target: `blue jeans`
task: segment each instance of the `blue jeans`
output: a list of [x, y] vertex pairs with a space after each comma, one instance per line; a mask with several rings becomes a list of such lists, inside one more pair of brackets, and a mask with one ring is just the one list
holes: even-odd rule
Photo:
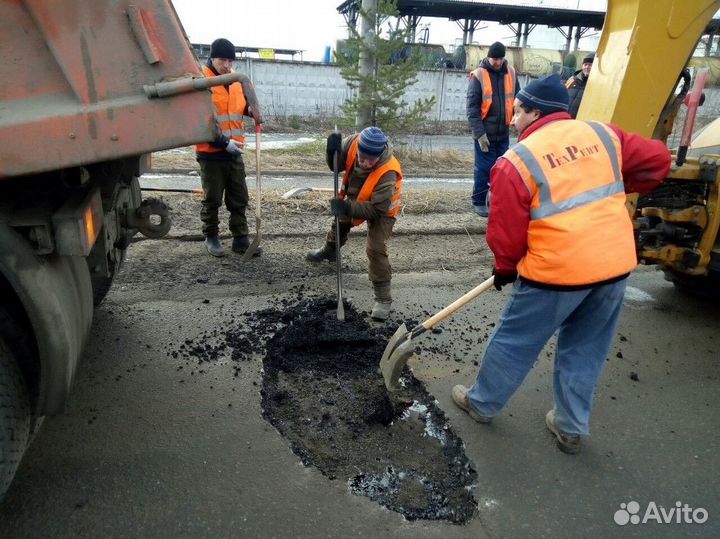
[[488, 342], [477, 378], [469, 393], [470, 403], [479, 414], [492, 417], [498, 414], [522, 383], [546, 343], [557, 330], [558, 334], [553, 376], [555, 416], [556, 425], [562, 433], [574, 435], [585, 435], [589, 433], [589, 421], [594, 390], [605, 363], [622, 308], [626, 282], [625, 278], [619, 282], [576, 291], [546, 290], [531, 286], [519, 280], [515, 282], [512, 294]]
[[482, 152], [479, 144], [477, 140], [474, 141], [475, 156], [474, 163], [474, 183], [473, 192], [471, 200], [474, 206], [486, 206], [486, 197], [489, 187], [490, 170], [497, 159], [507, 151], [509, 146], [509, 137], [499, 141], [490, 141], [488, 152]]

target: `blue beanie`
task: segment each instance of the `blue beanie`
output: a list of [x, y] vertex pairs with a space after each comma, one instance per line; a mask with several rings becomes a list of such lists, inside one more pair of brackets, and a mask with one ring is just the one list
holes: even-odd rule
[[525, 105], [533, 109], [538, 109], [544, 114], [568, 110], [569, 100], [569, 95], [566, 88], [557, 74], [553, 74], [548, 76], [535, 80], [519, 91], [516, 97]]
[[359, 142], [359, 149], [363, 154], [374, 157], [379, 156], [383, 153], [387, 145], [388, 139], [381, 129], [374, 127], [367, 127], [360, 133]]
[[211, 47], [210, 58], [220, 58], [236, 60], [236, 54], [234, 45], [228, 40], [224, 38], [220, 38], [212, 42]]

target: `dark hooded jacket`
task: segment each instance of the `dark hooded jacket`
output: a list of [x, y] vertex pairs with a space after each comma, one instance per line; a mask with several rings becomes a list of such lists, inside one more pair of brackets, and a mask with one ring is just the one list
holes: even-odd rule
[[574, 118], [576, 118], [582, 99], [588, 78], [583, 74], [582, 70], [579, 70], [574, 73], [572, 78], [565, 84], [568, 89], [569, 101], [568, 113]]

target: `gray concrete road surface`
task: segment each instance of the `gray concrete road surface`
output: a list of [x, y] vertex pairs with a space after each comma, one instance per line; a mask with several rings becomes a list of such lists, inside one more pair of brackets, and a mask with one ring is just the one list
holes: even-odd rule
[[[452, 404], [449, 391], [455, 383], [472, 384], [483, 345], [509, 293], [489, 291], [442, 326], [444, 332], [423, 337], [448, 353], [427, 353], [409, 360], [411, 367], [444, 409], [477, 469], [477, 516], [465, 527], [439, 522], [411, 522], [350, 491], [343, 480], [329, 480], [314, 469], [304, 467], [278, 432], [262, 418], [260, 404], [261, 356], [236, 365], [226, 358], [199, 366], [172, 357], [185, 340], [225, 327], [242, 314], [268, 305], [299, 283], [318, 293], [334, 294], [335, 278], [330, 265], [309, 267], [302, 259], [305, 250], [317, 244], [329, 218], [303, 215], [281, 227], [268, 216], [270, 230], [263, 256], [244, 265], [237, 258], [210, 259], [200, 242], [183, 240], [182, 230], [164, 241], [139, 241], [130, 247], [126, 264], [104, 304], [97, 310], [92, 334], [65, 414], [48, 419], [27, 453], [6, 499], [0, 505], [0, 537], [5, 539], [50, 538], [323, 538], [429, 538], [714, 537], [720, 536], [720, 438], [717, 419], [720, 408], [720, 309], [718, 305], [680, 294], [652, 268], [640, 268], [631, 277], [621, 324], [597, 390], [591, 435], [578, 457], [559, 453], [542, 420], [551, 405], [552, 341], [507, 409], [491, 426], [477, 424]], [[482, 235], [482, 221], [470, 214], [444, 216], [456, 223], [457, 233], [427, 235], [410, 227], [393, 239], [395, 308], [406, 317], [419, 320], [447, 304], [489, 275], [490, 258]], [[344, 254], [346, 295], [361, 309], [371, 305], [362, 241], [353, 236]], [[697, 517], [695, 522], [657, 522], [678, 504]], [[430, 217], [428, 229], [443, 216]]]

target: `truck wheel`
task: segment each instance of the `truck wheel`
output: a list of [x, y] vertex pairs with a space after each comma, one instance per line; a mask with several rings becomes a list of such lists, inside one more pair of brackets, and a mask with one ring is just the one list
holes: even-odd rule
[[[0, 500], [2, 499], [12, 480], [28, 443], [31, 427], [31, 416], [29, 398], [27, 388], [18, 365], [17, 360], [7, 343], [4, 336], [0, 335]], [[0, 316], [0, 320], [4, 320], [4, 316]], [[5, 314], [0, 311], [0, 315]]]
[[676, 289], [686, 294], [711, 300], [720, 299], [720, 272], [712, 271], [706, 276], [691, 276], [670, 270], [664, 270], [666, 280], [672, 281]]

